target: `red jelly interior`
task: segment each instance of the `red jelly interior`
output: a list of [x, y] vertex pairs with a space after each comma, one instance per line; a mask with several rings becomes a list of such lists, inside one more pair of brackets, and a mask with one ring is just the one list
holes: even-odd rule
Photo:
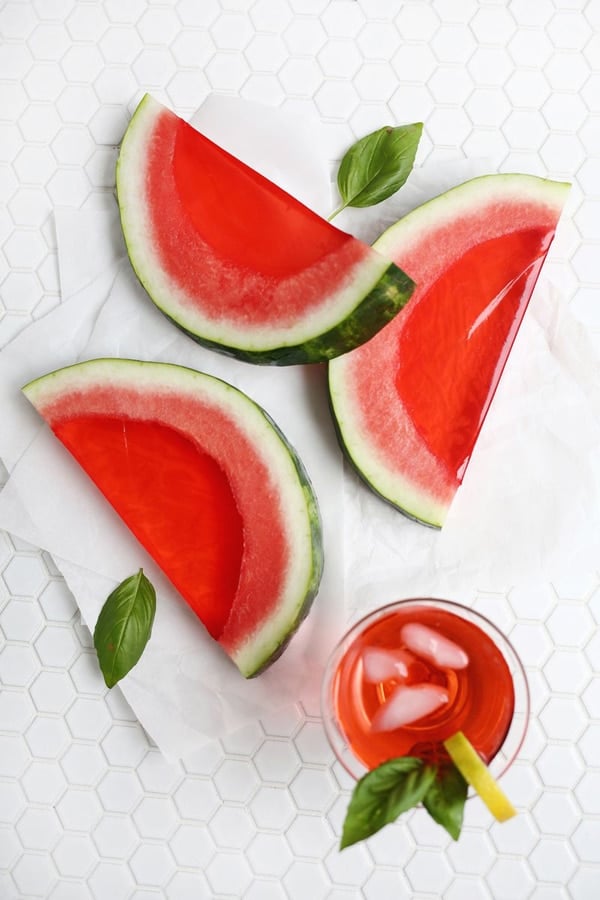
[[[172, 170], [177, 192], [188, 221], [202, 238], [224, 258], [257, 272], [283, 277], [299, 272], [344, 244], [349, 238], [275, 185], [212, 142], [182, 120], [177, 120], [172, 163]], [[158, 130], [173, 128], [171, 119], [163, 119]], [[153, 178], [164, 178], [165, 172], [157, 172]]]
[[400, 337], [396, 382], [397, 388], [420, 436], [435, 456], [447, 465], [449, 471], [461, 479], [493, 396], [553, 235], [553, 230], [538, 228], [501, 236], [478, 244], [445, 270], [443, 275], [421, 296], [408, 316]]
[[215, 460], [182, 434], [157, 422], [98, 416], [80, 416], [54, 425], [54, 431], [111, 503], [125, 522], [197, 614], [211, 635], [218, 639], [228, 618], [239, 580], [243, 547], [243, 525], [227, 477]]
[[[476, 625], [448, 611], [425, 606], [413, 606], [393, 612], [371, 625], [355, 639], [340, 661], [334, 679], [334, 693], [336, 716], [354, 754], [370, 769], [395, 756], [414, 755], [434, 761], [448, 758], [441, 742], [458, 731], [462, 731], [486, 762], [490, 761], [501, 747], [510, 726], [514, 709], [514, 690], [512, 676], [504, 657], [491, 638]], [[369, 683], [363, 678], [362, 655], [366, 648], [383, 648], [394, 651], [404, 647], [400, 634], [402, 627], [409, 622], [417, 622], [434, 630], [459, 645], [468, 654], [469, 662], [465, 668], [456, 670], [441, 669], [423, 660], [410, 667], [408, 678], [401, 683], [433, 683], [447, 689], [450, 699], [447, 705], [409, 725], [388, 731], [371, 731], [371, 722], [374, 715], [395, 685]]]

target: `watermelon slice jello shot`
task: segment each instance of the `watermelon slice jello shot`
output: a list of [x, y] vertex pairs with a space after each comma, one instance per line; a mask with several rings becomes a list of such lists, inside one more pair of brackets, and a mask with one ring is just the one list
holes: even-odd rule
[[392, 761], [409, 759], [421, 766], [422, 774], [434, 780], [452, 767], [478, 792], [497, 819], [507, 818], [515, 812], [496, 783], [515, 759], [526, 735], [529, 713], [529, 693], [525, 672], [517, 654], [507, 638], [486, 617], [453, 601], [424, 598], [397, 601], [371, 612], [351, 627], [333, 650], [325, 671], [322, 693], [322, 711], [325, 731], [337, 758], [350, 775], [359, 781]]

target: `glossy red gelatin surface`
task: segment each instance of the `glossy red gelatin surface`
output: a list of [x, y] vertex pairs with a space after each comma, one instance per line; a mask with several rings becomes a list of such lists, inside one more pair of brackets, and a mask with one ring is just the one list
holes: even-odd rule
[[253, 269], [283, 277], [295, 274], [346, 243], [349, 236], [331, 226], [277, 186], [216, 145], [180, 118], [177, 122], [173, 159], [173, 175], [179, 197], [189, 222], [203, 238], [225, 257]]
[[[412, 604], [404, 609], [397, 609], [366, 627], [351, 644], [342, 657], [334, 674], [332, 690], [334, 712], [338, 725], [356, 757], [370, 770], [390, 758], [412, 755], [435, 761], [448, 758], [440, 742], [458, 731], [462, 731], [487, 764], [502, 745], [511, 723], [515, 700], [512, 676], [504, 657], [492, 639], [473, 623], [449, 611], [423, 605]], [[387, 731], [372, 729], [373, 719], [397, 688], [419, 684], [438, 685], [447, 693], [448, 701], [433, 712], [409, 724]], [[401, 636], [402, 627], [410, 623], [417, 623], [453, 642], [467, 654], [468, 664], [462, 668], [439, 667], [407, 647]], [[408, 664], [406, 673], [375, 683], [366, 679], [364, 668], [365, 651], [373, 648], [398, 654]]]
[[243, 523], [225, 473], [212, 457], [179, 432], [156, 422], [95, 415], [74, 417], [53, 424], [54, 432], [84, 468], [125, 522], [197, 614], [213, 637], [218, 638], [228, 618], [238, 585], [243, 549]]
[[396, 388], [419, 434], [432, 454], [445, 465], [450, 475], [462, 478], [520, 325], [554, 232], [537, 228], [505, 235], [482, 242], [467, 251], [444, 271], [440, 278], [418, 297], [399, 334], [396, 379]]
[[166, 109], [156, 118], [146, 162], [147, 202], [153, 242], [165, 271], [175, 284], [203, 307], [202, 292], [210, 299], [209, 312], [257, 325], [274, 321], [293, 322], [308, 311], [323, 306], [323, 277], [332, 287], [351, 282], [354, 267], [370, 252], [370, 247], [339, 230], [290, 195]]

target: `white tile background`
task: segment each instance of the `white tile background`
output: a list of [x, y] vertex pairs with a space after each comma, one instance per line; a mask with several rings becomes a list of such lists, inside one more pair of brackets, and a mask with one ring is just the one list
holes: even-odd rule
[[[541, 585], [535, 595], [514, 588], [507, 596], [481, 596], [476, 604], [508, 630], [526, 662], [533, 692], [534, 718], [524, 751], [505, 783], [522, 814], [504, 826], [492, 825], [475, 800], [468, 805], [465, 833], [455, 845], [419, 811], [366, 844], [339, 854], [335, 844], [351, 787], [325, 745], [317, 710], [298, 708], [207, 747], [185, 766], [165, 764], [115, 689], [107, 694], [73, 600], [46, 554], [0, 532], [0, 899], [40, 897], [56, 900], [199, 900], [203, 898], [423, 900], [598, 900], [600, 883], [600, 572], [575, 572], [563, 584]], [[229, 92], [277, 106], [316, 111], [325, 125], [332, 163], [353, 139], [385, 123], [424, 119], [426, 126], [419, 161], [485, 155], [498, 170], [521, 170], [573, 181], [571, 208], [549, 269], [575, 314], [600, 342], [600, 0], [204, 0], [1, 0], [0, 13], [0, 346], [59, 301], [52, 209], [111, 204], [117, 143], [143, 90], [149, 90], [185, 117], [210, 91]]]

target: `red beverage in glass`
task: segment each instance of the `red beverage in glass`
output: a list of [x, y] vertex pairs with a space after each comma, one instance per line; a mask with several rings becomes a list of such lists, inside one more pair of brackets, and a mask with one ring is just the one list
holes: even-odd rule
[[410, 755], [438, 763], [448, 758], [442, 741], [459, 731], [463, 732], [485, 762], [489, 764], [503, 745], [512, 727], [522, 726], [517, 748], [523, 739], [526, 716], [520, 711], [518, 721], [514, 721], [516, 699], [522, 705], [524, 674], [511, 646], [490, 622], [472, 611], [451, 602], [425, 599], [399, 602], [374, 612], [353, 627], [334, 652], [326, 675], [323, 698], [325, 727], [339, 758], [352, 774], [359, 775], [391, 758]]

